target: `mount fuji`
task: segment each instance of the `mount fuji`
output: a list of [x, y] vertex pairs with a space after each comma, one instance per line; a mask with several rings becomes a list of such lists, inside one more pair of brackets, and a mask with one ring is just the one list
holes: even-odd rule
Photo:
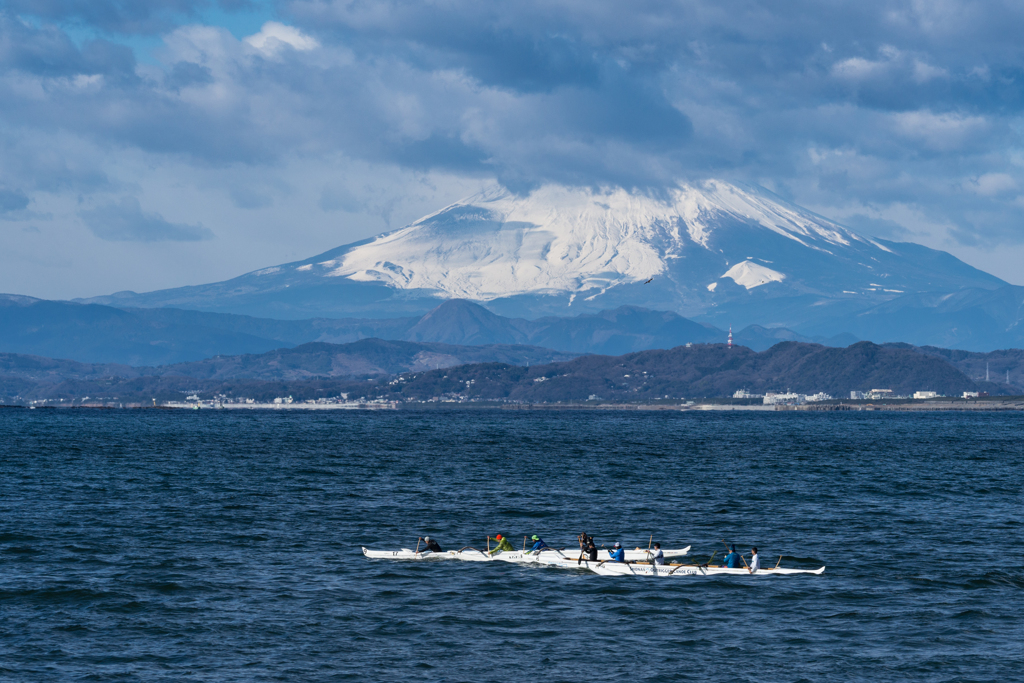
[[171, 307], [289, 319], [352, 316], [383, 318], [425, 313], [447, 298], [471, 299], [504, 316], [579, 315], [629, 305], [673, 312], [719, 326], [782, 326], [821, 335], [852, 331], [853, 319], [884, 305], [889, 312], [903, 299], [918, 307], [925, 293], [932, 297], [969, 290], [980, 297], [1012, 286], [945, 253], [917, 245], [865, 237], [821, 216], [785, 201], [762, 188], [706, 180], [651, 193], [615, 188], [596, 189], [547, 185], [521, 196], [497, 187], [453, 204], [400, 229], [303, 260], [258, 270], [224, 282], [145, 293], [123, 292], [86, 301], [121, 307]]

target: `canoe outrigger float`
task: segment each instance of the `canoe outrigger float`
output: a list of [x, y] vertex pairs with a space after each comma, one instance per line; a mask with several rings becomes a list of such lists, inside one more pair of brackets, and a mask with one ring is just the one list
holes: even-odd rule
[[[456, 559], [466, 561], [501, 561], [517, 563], [532, 563], [557, 565], [563, 562], [571, 561], [575, 566], [578, 556], [578, 551], [545, 548], [535, 553], [530, 551], [499, 551], [491, 555], [483, 551], [470, 547], [439, 553], [406, 549], [395, 551], [377, 551], [362, 547], [363, 556], [373, 559], [400, 559], [411, 560], [434, 559]], [[650, 558], [647, 550], [626, 550], [625, 555], [627, 561], [640, 561]], [[665, 557], [681, 557], [687, 555], [691, 546], [680, 549], [663, 550]], [[599, 550], [598, 561], [591, 564], [610, 561], [610, 556], [607, 550]]]

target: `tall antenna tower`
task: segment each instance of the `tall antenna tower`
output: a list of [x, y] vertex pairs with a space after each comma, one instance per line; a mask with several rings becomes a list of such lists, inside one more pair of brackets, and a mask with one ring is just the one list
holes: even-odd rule
[[986, 362], [986, 382], [990, 381], [989, 380], [989, 364], [990, 363]]
[[731, 348], [733, 344], [733, 340], [732, 329], [730, 325], [727, 344], [728, 348], [732, 349]]

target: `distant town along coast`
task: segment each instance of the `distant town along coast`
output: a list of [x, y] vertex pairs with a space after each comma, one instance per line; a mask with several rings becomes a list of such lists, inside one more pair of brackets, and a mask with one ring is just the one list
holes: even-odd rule
[[[722, 344], [691, 344], [671, 349], [642, 351], [618, 356], [589, 355], [538, 364], [471, 362], [427, 369], [441, 357], [426, 351], [437, 346], [367, 340], [350, 344], [311, 344], [259, 354], [220, 356], [203, 361], [147, 368], [80, 363], [0, 353], [0, 403], [30, 407], [94, 407], [218, 409], [333, 410], [450, 407], [570, 407], [579, 409], [712, 410], [940, 410], [1020, 409], [1022, 366], [987, 368], [984, 375], [971, 377], [941, 353], [904, 345], [879, 345], [863, 341], [842, 349], [797, 342], [783, 342], [759, 353], [745, 347]], [[495, 358], [495, 347], [449, 347], [448, 363], [464, 348], [482, 358]], [[558, 353], [524, 346], [536, 357], [558, 357]], [[498, 357], [516, 357], [512, 351], [502, 351]]]

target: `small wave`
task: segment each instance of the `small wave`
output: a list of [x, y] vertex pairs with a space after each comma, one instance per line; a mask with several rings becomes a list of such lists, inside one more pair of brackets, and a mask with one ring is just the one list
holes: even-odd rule
[[1024, 574], [1014, 574], [1003, 571], [990, 571], [980, 576], [974, 577], [967, 581], [965, 585], [970, 588], [1006, 587], [1020, 589], [1024, 588]]
[[7, 554], [22, 555], [31, 555], [40, 554], [44, 551], [31, 547], [25, 546], [12, 546], [0, 549], [0, 552]]

